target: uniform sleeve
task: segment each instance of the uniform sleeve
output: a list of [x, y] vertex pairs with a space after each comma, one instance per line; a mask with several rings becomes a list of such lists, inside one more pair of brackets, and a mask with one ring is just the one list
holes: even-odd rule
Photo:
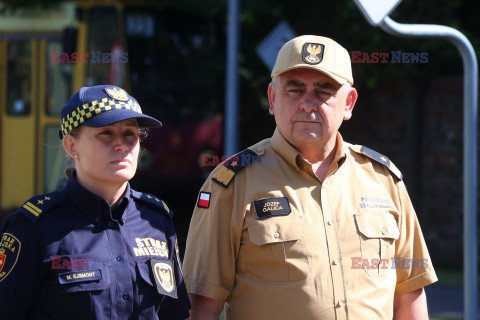
[[[169, 238], [169, 251], [171, 254], [169, 258], [174, 261], [175, 271], [175, 282], [177, 285], [177, 299], [167, 296], [163, 299], [162, 305], [158, 314], [159, 319], [182, 320], [189, 318], [189, 311], [191, 306], [185, 284], [182, 273], [180, 260], [178, 251], [178, 247], [175, 233], [174, 230]], [[172, 224], [172, 230], [173, 228], [173, 222]]]
[[41, 256], [42, 254], [40, 245], [41, 241], [38, 236], [35, 225], [20, 213], [14, 213], [8, 217], [1, 229], [0, 256], [2, 263], [0, 267], [0, 318], [14, 320], [19, 319], [26, 319], [33, 303], [41, 267]]
[[404, 184], [401, 180], [399, 183], [399, 194], [401, 205], [401, 212], [399, 224], [400, 236], [396, 243], [395, 266], [397, 277], [397, 282], [395, 294], [398, 295], [410, 292], [418, 289], [435, 282], [438, 280], [433, 267], [424, 239], [418, 220], [411, 202]]
[[209, 202], [202, 201], [202, 207], [199, 206], [198, 199], [192, 217], [188, 234], [183, 270], [187, 289], [189, 293], [205, 296], [220, 301], [225, 301], [232, 291], [235, 283], [235, 263], [240, 241], [238, 223], [234, 218], [235, 214], [234, 209], [236, 199], [234, 198], [235, 187], [233, 182], [228, 188], [223, 188], [209, 179], [201, 189], [199, 197], [207, 198]]

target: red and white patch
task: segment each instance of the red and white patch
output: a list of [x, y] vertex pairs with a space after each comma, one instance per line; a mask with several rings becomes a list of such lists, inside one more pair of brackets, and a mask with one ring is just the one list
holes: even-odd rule
[[209, 192], [200, 192], [198, 200], [197, 206], [201, 208], [209, 208], [211, 195]]
[[5, 263], [6, 257], [6, 255], [2, 254], [0, 254], [0, 270], [1, 272]]

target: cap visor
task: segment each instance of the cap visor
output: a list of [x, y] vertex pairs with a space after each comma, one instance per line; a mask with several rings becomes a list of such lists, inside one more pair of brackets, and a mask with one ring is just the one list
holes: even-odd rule
[[152, 127], [161, 127], [162, 123], [154, 118], [131, 110], [121, 109], [114, 109], [112, 110], [103, 112], [89, 119], [83, 123], [84, 126], [95, 127], [99, 127], [106, 126], [125, 120], [133, 118], [137, 118], [138, 120], [139, 127], [143, 127], [147, 128]]

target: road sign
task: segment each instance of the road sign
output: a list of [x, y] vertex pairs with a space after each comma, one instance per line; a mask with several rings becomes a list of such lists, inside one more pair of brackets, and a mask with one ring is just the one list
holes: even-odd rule
[[396, 7], [402, 0], [355, 0], [356, 5], [358, 6], [366, 18], [368, 22], [374, 26], [378, 26]]
[[297, 36], [293, 30], [286, 21], [282, 21], [272, 30], [258, 46], [256, 49], [257, 54], [265, 64], [269, 70], [272, 70], [275, 63], [276, 57], [280, 48], [288, 41]]

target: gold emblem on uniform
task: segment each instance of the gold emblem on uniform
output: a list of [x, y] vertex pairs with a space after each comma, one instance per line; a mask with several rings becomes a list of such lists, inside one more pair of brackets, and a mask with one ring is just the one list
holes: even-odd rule
[[172, 292], [173, 291], [175, 287], [174, 280], [174, 274], [171, 265], [163, 262], [157, 262], [154, 266], [154, 274], [158, 282], [164, 290], [168, 292]]
[[323, 60], [324, 46], [323, 44], [313, 43], [305, 43], [303, 47], [302, 53], [302, 57], [304, 61], [308, 64], [317, 64], [321, 62]]
[[120, 88], [118, 89], [114, 87], [110, 88], [106, 88], [106, 92], [114, 99], [121, 101], [126, 101], [129, 99], [127, 94], [126, 91]]

